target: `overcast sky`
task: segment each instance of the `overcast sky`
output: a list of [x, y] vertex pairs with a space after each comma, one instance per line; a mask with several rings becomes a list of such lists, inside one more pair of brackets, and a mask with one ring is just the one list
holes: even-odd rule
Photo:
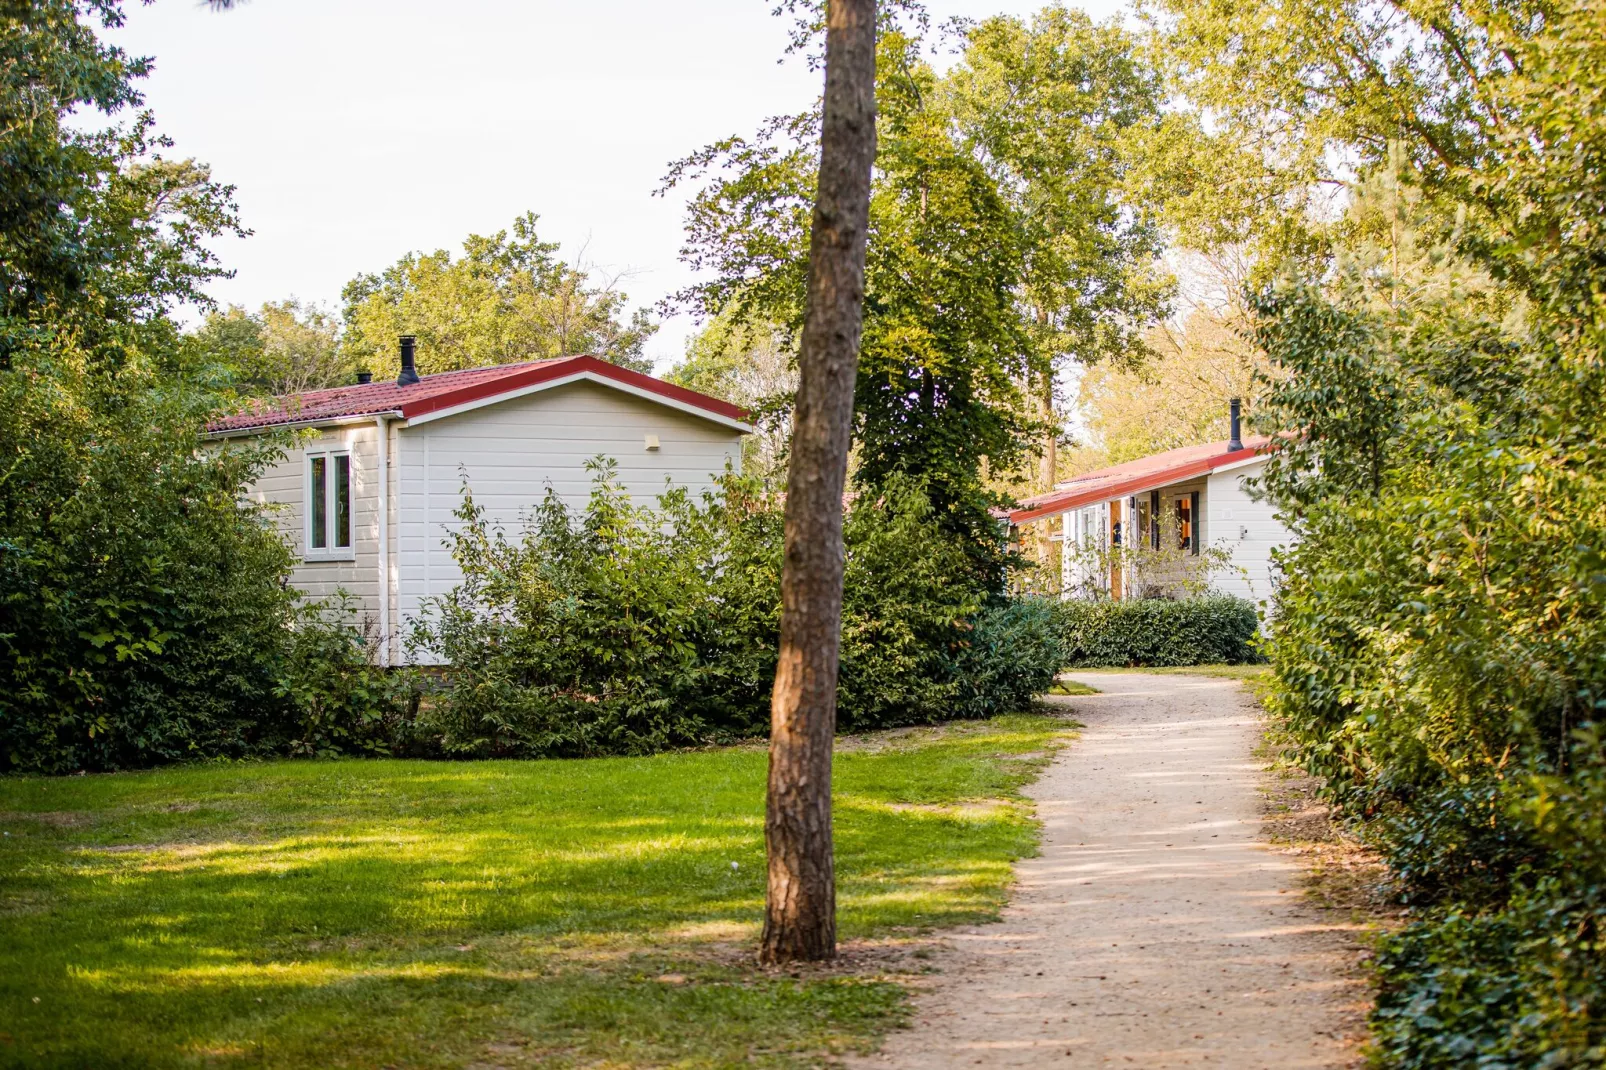
[[[772, 0], [253, 0], [228, 13], [213, 13], [192, 0], [129, 1], [127, 25], [111, 38], [132, 52], [155, 57], [155, 70], [144, 86], [148, 105], [179, 154], [209, 162], [217, 179], [235, 184], [249, 239], [224, 241], [217, 250], [238, 276], [212, 288], [217, 300], [251, 306], [292, 295], [336, 306], [342, 285], [358, 272], [380, 270], [410, 250], [457, 249], [466, 234], [495, 232], [527, 209], [540, 214], [543, 237], [607, 270], [634, 272], [624, 285], [634, 304], [649, 304], [691, 280], [678, 258], [682, 200], [652, 196], [670, 161], [724, 135], [749, 132], [765, 116], [802, 109], [819, 93], [820, 76], [795, 59], [780, 65], [790, 23], [771, 16]], [[953, 15], [1028, 14], [1045, 0], [927, 0], [934, 23]], [[681, 315], [668, 322], [647, 347], [662, 369], [678, 357], [695, 323]], [[1116, 0], [1093, 0], [1087, 9], [1101, 19], [1117, 9]]]

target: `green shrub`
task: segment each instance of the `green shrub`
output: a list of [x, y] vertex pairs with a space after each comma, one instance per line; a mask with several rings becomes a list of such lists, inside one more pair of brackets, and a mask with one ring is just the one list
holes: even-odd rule
[[1281, 555], [1269, 704], [1351, 828], [1388, 861], [1392, 891], [1413, 905], [1416, 921], [1379, 942], [1380, 993], [1373, 1020], [1381, 1066], [1576, 1067], [1603, 1065], [1606, 1035], [1606, 753], [1599, 727], [1606, 709], [1606, 562], [1600, 535], [1606, 521], [1599, 325], [1582, 334], [1570, 304], [1554, 319], [1513, 316], [1497, 302], [1438, 303], [1451, 271], [1487, 284], [1446, 252], [1444, 276], [1368, 294], [1377, 275], [1341, 272], [1332, 292], [1298, 286], [1261, 295], [1259, 342], [1281, 367], [1261, 413], [1299, 431], [1265, 467], [1264, 485], [1298, 536]]
[[1055, 601], [1043, 598], [1025, 597], [987, 606], [976, 616], [967, 642], [959, 650], [953, 670], [957, 681], [956, 715], [962, 717], [986, 717], [1027, 708], [1035, 696], [1049, 691], [1064, 663], [1064, 651]]
[[918, 484], [894, 475], [876, 497], [861, 497], [844, 521], [846, 555], [841, 666], [838, 693], [838, 724], [849, 731], [954, 719], [961, 686], [953, 664], [973, 632], [972, 618], [982, 609], [982, 595], [966, 578], [970, 572], [969, 559], [958, 542], [937, 526], [930, 502]]
[[196, 435], [204, 415], [197, 402], [160, 393], [95, 405], [15, 373], [0, 373], [0, 440], [17, 445], [15, 464], [0, 487], [0, 768], [44, 773], [131, 768], [187, 759], [273, 752], [290, 731], [291, 711], [274, 695], [280, 674], [279, 658], [295, 595], [282, 586], [290, 555], [258, 509], [240, 503], [240, 491], [266, 459], [261, 452], [196, 452]]
[[1176, 600], [1150, 599], [1119, 601], [1064, 600], [1056, 604], [1065, 667], [1184, 666], [1207, 664], [1236, 664], [1258, 661], [1258, 619], [1254, 606], [1243, 599], [1220, 595]]
[[412, 720], [416, 712], [416, 679], [410, 670], [388, 670], [377, 665], [379, 640], [371, 620], [358, 618], [344, 593], [334, 602], [306, 602], [297, 606], [281, 664], [277, 696], [289, 702], [292, 720], [284, 750], [291, 756], [328, 757], [353, 754], [382, 756], [416, 750]]
[[[420, 731], [437, 734], [447, 754], [568, 756], [641, 753], [703, 741], [723, 726], [756, 727], [763, 678], [772, 670], [756, 655], [761, 633], [774, 629], [768, 607], [721, 598], [727, 578], [735, 591], [753, 587], [748, 570], [763, 570], [762, 556], [721, 554], [721, 534], [735, 534], [756, 514], [727, 506], [730, 497], [694, 502], [683, 491], [664, 496], [661, 514], [632, 503], [607, 466], [599, 467], [590, 503], [578, 518], [550, 491], [516, 542], [490, 525], [466, 484], [452, 551], [465, 579], [456, 589], [431, 603], [413, 631], [412, 648], [431, 651], [446, 662], [440, 688], [421, 715]], [[752, 540], [736, 538], [732, 547], [751, 548]]]
[[[592, 497], [580, 512], [550, 493], [515, 539], [491, 527], [466, 486], [453, 551], [465, 581], [429, 605], [411, 633], [412, 650], [429, 652], [447, 663], [414, 728], [450, 754], [548, 756], [636, 753], [767, 732], [779, 628], [782, 513], [774, 496], [752, 481], [728, 476], [720, 492], [694, 499], [683, 491], [668, 492], [652, 509], [632, 503], [599, 460]], [[1047, 607], [1006, 603], [986, 608], [969, 555], [933, 521], [930, 501], [917, 484], [895, 477], [877, 495], [861, 497], [845, 520], [846, 560], [838, 723], [851, 731], [997, 714], [1019, 708], [1051, 683], [1059, 661]]]
[[1519, 890], [1504, 907], [1486, 912], [1440, 908], [1383, 941], [1377, 966], [1379, 994], [1373, 1017], [1375, 1051], [1385, 1065], [1416, 1070], [1471, 1066], [1524, 1070], [1531, 1067], [1597, 1067], [1606, 1064], [1606, 1040], [1601, 1025], [1606, 1016], [1606, 897], [1598, 887], [1586, 896], [1553, 877]]
[[187, 760], [374, 751], [394, 733], [403, 683], [373, 669], [365, 639], [350, 625], [323, 620], [321, 607], [297, 607], [298, 593], [287, 585], [292, 557], [268, 516], [243, 493], [274, 453], [271, 446], [197, 450], [197, 437], [212, 403], [196, 391], [152, 389], [136, 397], [103, 398], [90, 388], [78, 393], [0, 373], [0, 440], [18, 444], [14, 478], [0, 483], [0, 770], [45, 773], [131, 769]]

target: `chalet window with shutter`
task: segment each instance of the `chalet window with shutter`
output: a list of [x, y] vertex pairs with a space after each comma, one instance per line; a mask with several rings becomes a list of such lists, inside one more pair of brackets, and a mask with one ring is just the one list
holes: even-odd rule
[[1168, 498], [1166, 507], [1165, 538], [1169, 540], [1174, 538], [1176, 548], [1191, 555], [1198, 555], [1200, 551], [1200, 491], [1178, 493]]
[[307, 526], [304, 559], [309, 560], [350, 560], [354, 558], [352, 457], [347, 449], [326, 449], [308, 452], [306, 459], [306, 508]]

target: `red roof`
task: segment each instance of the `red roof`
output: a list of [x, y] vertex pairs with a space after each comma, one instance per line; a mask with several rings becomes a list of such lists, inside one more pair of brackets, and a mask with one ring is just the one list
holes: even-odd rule
[[1243, 450], [1229, 450], [1227, 441], [1180, 448], [1087, 473], [1072, 480], [1052, 492], [1026, 499], [1008, 514], [1010, 522], [1016, 525], [1069, 511], [1087, 505], [1110, 501], [1206, 474], [1213, 470], [1269, 452], [1272, 442], [1270, 436], [1247, 436], [1242, 440]]
[[724, 420], [744, 421], [747, 413], [738, 406], [587, 355], [423, 375], [418, 383], [402, 387], [390, 381], [325, 389], [253, 402], [244, 411], [213, 421], [207, 429], [214, 434], [293, 425], [313, 425], [387, 413], [410, 419], [581, 374], [610, 381], [624, 388], [655, 395], [678, 407], [699, 410]]

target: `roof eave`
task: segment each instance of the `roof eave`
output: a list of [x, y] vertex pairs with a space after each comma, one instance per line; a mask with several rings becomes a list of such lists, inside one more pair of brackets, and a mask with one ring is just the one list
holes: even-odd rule
[[321, 427], [333, 427], [372, 423], [376, 418], [403, 419], [402, 410], [376, 410], [370, 413], [288, 421], [276, 421], [204, 431], [201, 437], [206, 440], [249, 437], [281, 431], [289, 431]]
[[581, 381], [593, 382], [721, 425], [744, 434], [752, 434], [755, 429], [743, 419], [747, 414], [742, 408], [585, 355], [532, 371], [515, 385], [502, 385], [500, 389], [490, 389], [493, 384], [481, 384], [423, 399], [416, 403], [402, 405], [402, 411], [410, 425], [424, 423]]
[[1070, 494], [1063, 500], [1037, 507], [1011, 511], [1010, 522], [1015, 525], [1054, 516], [1091, 504], [1114, 500], [1144, 491], [1157, 489], [1213, 472], [1234, 468], [1258, 459], [1270, 452], [1272, 446], [1268, 444], [1261, 446], [1198, 460], [1160, 472], [1141, 475], [1080, 494]]

